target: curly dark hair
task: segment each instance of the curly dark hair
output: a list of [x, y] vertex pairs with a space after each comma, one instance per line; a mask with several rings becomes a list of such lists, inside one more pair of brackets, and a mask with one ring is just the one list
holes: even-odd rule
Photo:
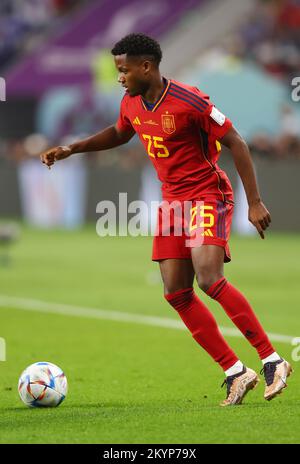
[[161, 61], [162, 57], [162, 52], [159, 44], [157, 41], [150, 37], [141, 33], [131, 33], [123, 38], [115, 44], [111, 52], [114, 56], [119, 55], [126, 54], [129, 56], [149, 56], [158, 66]]

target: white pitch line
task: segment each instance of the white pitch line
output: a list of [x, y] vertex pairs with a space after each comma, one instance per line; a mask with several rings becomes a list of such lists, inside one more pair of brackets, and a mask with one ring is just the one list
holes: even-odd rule
[[[11, 296], [0, 295], [0, 307], [5, 308], [12, 308], [21, 310], [70, 316], [88, 318], [92, 319], [111, 320], [119, 322], [125, 322], [145, 325], [156, 326], [173, 329], [187, 330], [181, 321], [169, 318], [153, 316], [142, 315], [117, 311], [108, 310], [85, 307], [41, 301], [33, 299], [10, 297]], [[270, 340], [290, 344], [295, 337], [291, 336], [273, 333], [268, 333]], [[224, 335], [235, 337], [243, 337], [239, 330], [234, 328], [220, 327], [220, 329]]]

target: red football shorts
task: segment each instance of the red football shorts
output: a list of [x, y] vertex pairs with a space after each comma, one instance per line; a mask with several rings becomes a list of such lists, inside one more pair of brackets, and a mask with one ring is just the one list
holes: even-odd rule
[[224, 248], [224, 262], [231, 262], [231, 257], [228, 243], [229, 239], [233, 213], [234, 208], [233, 204], [210, 198], [202, 201], [181, 202], [177, 201], [171, 202], [162, 202], [159, 208], [156, 230], [153, 242], [152, 260], [155, 261], [172, 258], [187, 258], [191, 259], [191, 248], [208, 244], [220, 246]]

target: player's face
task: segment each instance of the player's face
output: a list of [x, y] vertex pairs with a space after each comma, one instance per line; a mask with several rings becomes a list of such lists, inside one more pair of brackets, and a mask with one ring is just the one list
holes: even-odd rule
[[118, 71], [118, 81], [123, 87], [127, 89], [130, 96], [143, 95], [149, 86], [150, 71], [149, 62], [141, 59], [137, 57], [129, 57], [125, 54], [115, 56], [115, 64]]

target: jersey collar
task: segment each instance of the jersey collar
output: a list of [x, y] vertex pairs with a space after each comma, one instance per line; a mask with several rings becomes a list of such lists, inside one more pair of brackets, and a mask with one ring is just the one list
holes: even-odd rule
[[142, 97], [140, 96], [142, 107], [143, 105], [144, 110], [151, 112], [154, 112], [161, 104], [165, 98], [169, 89], [170, 85], [170, 79], [167, 79], [163, 78], [165, 79], [167, 83], [163, 92], [157, 101], [154, 106], [151, 110], [148, 109], [145, 104]]

